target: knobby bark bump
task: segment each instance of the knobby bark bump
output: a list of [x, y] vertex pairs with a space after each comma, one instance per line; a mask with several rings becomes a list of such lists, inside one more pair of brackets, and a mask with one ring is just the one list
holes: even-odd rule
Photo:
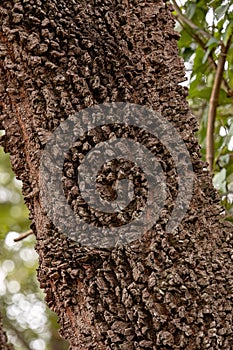
[[13, 346], [8, 343], [7, 340], [7, 336], [4, 330], [3, 331], [2, 316], [0, 313], [0, 349], [3, 350], [13, 350]]
[[[61, 334], [70, 341], [71, 349], [226, 349], [230, 350], [233, 342], [232, 317], [232, 226], [221, 219], [222, 209], [206, 168], [206, 164], [201, 161], [198, 143], [194, 134], [197, 129], [197, 121], [190, 111], [186, 100], [187, 90], [178, 84], [184, 80], [184, 64], [178, 56], [177, 43], [178, 35], [175, 31], [171, 5], [166, 1], [87, 0], [83, 1], [61, 0], [2, 0], [0, 6], [0, 68], [1, 104], [0, 126], [7, 131], [1, 142], [6, 152], [10, 152], [12, 165], [17, 177], [23, 181], [23, 194], [30, 210], [31, 226], [37, 238], [36, 248], [39, 255], [38, 279], [46, 294], [46, 300], [50, 308], [58, 314], [61, 326]], [[87, 107], [106, 102], [128, 102], [147, 106], [164, 116], [180, 133], [190, 154], [195, 176], [193, 195], [186, 216], [174, 232], [166, 233], [165, 226], [178, 189], [171, 163], [162, 147], [159, 156], [168, 180], [166, 205], [155, 225], [139, 239], [127, 245], [116, 247], [110, 250], [93, 250], [81, 246], [56, 229], [55, 224], [49, 220], [41, 203], [38, 175], [41, 157], [47, 141], [56, 128], [71, 115]], [[63, 175], [68, 201], [72, 202], [76, 188], [73, 184], [72, 171], [75, 162], [71, 157], [68, 162]], [[76, 152], [82, 153], [82, 142]]]

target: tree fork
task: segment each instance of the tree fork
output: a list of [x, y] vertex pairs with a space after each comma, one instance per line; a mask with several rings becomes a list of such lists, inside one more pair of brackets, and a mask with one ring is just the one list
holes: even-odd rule
[[[190, 111], [186, 100], [187, 90], [178, 84], [184, 80], [184, 65], [178, 56], [177, 43], [178, 35], [175, 31], [171, 5], [166, 1], [118, 1], [106, 0], [102, 1], [22, 0], [2, 0], [0, 6], [0, 63], [1, 105], [0, 126], [7, 132], [2, 141], [6, 152], [10, 152], [12, 165], [17, 177], [23, 181], [23, 193], [30, 212], [33, 231], [37, 238], [36, 248], [39, 255], [38, 279], [45, 290], [48, 306], [59, 315], [62, 336], [70, 341], [71, 349], [175, 349], [230, 349], [233, 342], [232, 321], [232, 263], [230, 255], [232, 240], [232, 226], [221, 219], [221, 208], [204, 163], [200, 159], [199, 146], [194, 134], [197, 129], [197, 123]], [[182, 137], [190, 154], [195, 175], [193, 197], [186, 215], [175, 232], [168, 233], [164, 230], [167, 217], [161, 217], [153, 228], [138, 240], [126, 246], [116, 247], [109, 251], [88, 251], [57, 231], [46, 215], [41, 204], [38, 176], [41, 156], [47, 140], [63, 120], [83, 109], [103, 102], [129, 102], [153, 108], [174, 125]], [[168, 177], [170, 169], [166, 169]]]

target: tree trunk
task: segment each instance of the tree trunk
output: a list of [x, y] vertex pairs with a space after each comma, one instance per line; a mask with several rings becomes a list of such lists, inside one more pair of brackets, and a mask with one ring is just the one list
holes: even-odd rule
[[2, 319], [2, 315], [0, 313], [0, 349], [3, 350], [11, 350], [13, 349], [12, 345], [8, 344], [7, 341], [7, 337], [5, 331], [3, 329]]
[[[169, 2], [160, 0], [152, 1], [95, 0], [90, 1], [60, 0], [2, 0], [0, 6], [0, 58], [1, 108], [0, 125], [7, 132], [2, 140], [5, 150], [11, 154], [12, 166], [18, 178], [23, 181], [23, 193], [31, 214], [32, 227], [37, 239], [36, 249], [39, 255], [38, 277], [41, 287], [45, 289], [47, 302], [50, 308], [58, 314], [61, 326], [61, 334], [70, 341], [71, 349], [215, 349], [232, 349], [233, 340], [232, 319], [232, 265], [231, 261], [232, 227], [221, 219], [221, 207], [205, 165], [200, 159], [199, 146], [194, 135], [198, 125], [185, 100], [188, 91], [178, 84], [184, 80], [184, 67], [177, 51], [177, 38]], [[70, 116], [88, 107], [105, 102], [128, 102], [149, 107], [158, 112], [180, 133], [190, 154], [194, 175], [193, 195], [185, 216], [176, 229], [167, 233], [166, 225], [174, 200], [177, 196], [177, 183], [165, 148], [160, 147], [158, 153], [167, 181], [167, 195], [166, 204], [154, 226], [135, 241], [108, 249], [94, 249], [82, 246], [56, 228], [56, 222], [51, 222], [42, 203], [39, 173], [40, 161], [47, 141], [57, 127]], [[66, 164], [71, 173], [64, 167], [63, 177], [68, 201], [75, 203], [74, 193], [77, 188], [72, 170], [75, 166], [75, 160], [67, 157]], [[85, 149], [81, 141], [81, 146], [75, 146], [77, 155]]]

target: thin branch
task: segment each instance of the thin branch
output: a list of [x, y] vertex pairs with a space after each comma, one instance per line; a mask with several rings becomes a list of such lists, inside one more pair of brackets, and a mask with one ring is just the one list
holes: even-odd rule
[[209, 164], [210, 174], [213, 170], [214, 152], [214, 138], [215, 122], [218, 104], [220, 89], [223, 78], [224, 68], [225, 63], [227, 54], [231, 41], [232, 36], [230, 36], [228, 40], [226, 45], [222, 44], [221, 51], [219, 58], [213, 86], [210, 99], [208, 117], [207, 129], [206, 144], [206, 159]]
[[207, 32], [201, 28], [197, 26], [197, 25], [184, 15], [180, 9], [180, 8], [175, 0], [173, 0], [171, 1], [173, 5], [178, 17], [193, 30], [203, 34], [203, 35], [209, 39], [212, 37], [210, 33]]
[[16, 242], [20, 241], [24, 239], [30, 235], [34, 233], [33, 232], [32, 230], [29, 230], [25, 232], [20, 234], [17, 238], [14, 239], [14, 242]]

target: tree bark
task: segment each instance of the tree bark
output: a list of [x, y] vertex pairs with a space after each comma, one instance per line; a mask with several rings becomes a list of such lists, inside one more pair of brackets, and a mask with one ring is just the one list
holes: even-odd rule
[[7, 342], [7, 336], [3, 328], [2, 317], [1, 313], [0, 316], [0, 349], [3, 350], [13, 350], [13, 349], [12, 345]]
[[[204, 163], [200, 159], [199, 146], [194, 133], [197, 129], [197, 123], [190, 111], [186, 100], [187, 90], [178, 84], [184, 80], [184, 65], [178, 56], [177, 39], [170, 5], [167, 1], [99, 0], [76, 1], [72, 0], [2, 0], [0, 7], [0, 58], [1, 108], [0, 125], [7, 132], [2, 141], [6, 152], [10, 152], [12, 165], [17, 177], [23, 181], [23, 193], [31, 214], [32, 228], [37, 238], [36, 248], [39, 255], [38, 277], [41, 287], [45, 289], [47, 302], [50, 308], [58, 314], [61, 326], [61, 334], [70, 341], [71, 349], [196, 349], [231, 349], [233, 341], [232, 318], [232, 263], [231, 258], [232, 226], [221, 219], [221, 208]], [[87, 107], [106, 102], [128, 102], [151, 107], [172, 123], [181, 135], [190, 154], [195, 175], [193, 196], [185, 217], [175, 232], [166, 233], [165, 226], [170, 211], [165, 210], [151, 230], [134, 242], [108, 250], [85, 249], [59, 231], [49, 219], [41, 203], [39, 180], [39, 164], [46, 142], [57, 127], [71, 115]], [[165, 150], [161, 149], [160, 159], [165, 156], [165, 174], [170, 178], [168, 200], [172, 204], [177, 194], [177, 183], [172, 181], [172, 173], [166, 158]], [[72, 197], [72, 185], [69, 189], [69, 176], [64, 174], [68, 188], [67, 195]]]

